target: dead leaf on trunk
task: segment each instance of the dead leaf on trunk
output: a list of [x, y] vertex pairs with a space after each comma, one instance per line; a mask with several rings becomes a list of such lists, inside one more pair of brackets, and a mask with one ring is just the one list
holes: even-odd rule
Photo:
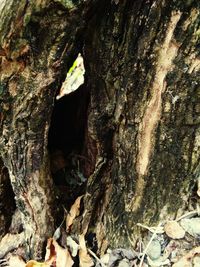
[[94, 266], [94, 263], [92, 259], [89, 255], [87, 251], [87, 248], [86, 247], [84, 235], [82, 234], [83, 235], [79, 235], [79, 255], [80, 267], [89, 267]]
[[8, 263], [8, 267], [52, 267], [50, 266], [59, 267], [72, 267], [74, 263], [70, 254], [68, 250], [63, 248], [52, 238], [50, 238], [47, 243], [45, 261], [43, 262], [38, 262], [34, 260], [31, 260], [26, 263], [23, 261], [21, 257], [17, 256], [11, 256], [9, 259]]
[[79, 215], [80, 211], [80, 207], [81, 199], [83, 198], [83, 194], [82, 196], [79, 196], [75, 201], [70, 210], [70, 211], [67, 216], [66, 221], [66, 231], [69, 232], [70, 230], [71, 225], [72, 225], [75, 218]]

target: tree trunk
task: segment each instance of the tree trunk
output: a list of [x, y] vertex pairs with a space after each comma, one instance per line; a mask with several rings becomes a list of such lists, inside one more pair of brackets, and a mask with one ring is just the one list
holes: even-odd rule
[[[78, 48], [80, 44], [80, 30], [84, 26], [80, 22], [81, 15], [83, 11], [83, 6], [80, 2], [77, 9], [75, 5], [62, 1], [9, 1], [1, 2], [1, 24], [0, 32], [1, 62], [1, 81], [0, 85], [1, 107], [1, 132], [0, 149], [2, 158], [5, 165], [8, 169], [11, 182], [15, 197], [17, 208], [20, 210], [24, 227], [26, 241], [27, 257], [41, 258], [43, 247], [47, 237], [52, 236], [55, 227], [54, 223], [56, 215], [56, 211], [53, 204], [55, 199], [54, 189], [49, 168], [49, 161], [47, 149], [49, 124], [56, 92], [61, 85], [62, 81], [66, 74], [67, 69], [78, 52]], [[0, 256], [4, 256], [1, 252]]]
[[199, 37], [199, 4], [195, 1], [149, 1], [136, 1], [107, 1], [102, 14], [91, 20], [85, 46], [85, 59], [89, 66], [86, 71], [88, 79], [88, 86], [91, 90], [91, 99], [89, 107], [87, 138], [86, 144], [88, 157], [95, 162], [105, 160], [99, 173], [89, 180], [87, 188], [88, 194], [85, 200], [85, 206], [89, 214], [85, 218], [85, 225], [89, 219], [91, 228], [95, 226], [98, 242], [103, 251], [106, 244], [102, 232], [111, 246], [129, 246], [135, 242], [139, 235], [140, 228], [136, 226], [137, 221], [150, 226], [160, 220], [173, 219], [187, 209], [189, 204], [195, 208], [197, 199], [195, 189], [199, 172], [199, 122], [199, 80], [200, 60], [198, 55]]
[[[176, 216], [188, 207], [199, 172], [199, 97], [198, 90], [200, 61], [198, 53], [199, 39], [199, 4], [195, 1], [151, 1], [147, 0], [101, 1], [17, 1], [5, 0], [0, 6], [0, 38], [1, 74], [0, 78], [1, 116], [1, 128], [0, 150], [3, 163], [8, 169], [17, 207], [21, 213], [26, 239], [27, 257], [41, 258], [43, 246], [47, 237], [51, 236], [55, 227], [55, 194], [49, 167], [49, 160], [47, 148], [49, 127], [56, 93], [60, 87], [68, 68], [78, 53], [82, 51], [85, 60], [86, 74], [85, 90], [90, 94], [87, 122], [84, 130], [85, 136], [82, 153], [86, 160], [82, 166], [83, 171], [88, 177], [84, 202], [85, 211], [79, 226], [81, 232], [92, 231], [96, 233], [100, 253], [104, 251], [108, 243], [112, 246], [129, 246], [135, 242], [140, 233], [136, 225], [137, 222], [148, 224]], [[82, 101], [88, 101], [86, 96]]]

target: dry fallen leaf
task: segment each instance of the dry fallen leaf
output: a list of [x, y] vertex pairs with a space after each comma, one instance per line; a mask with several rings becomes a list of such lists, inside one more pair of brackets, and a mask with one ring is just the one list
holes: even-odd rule
[[196, 218], [189, 218], [191, 219], [186, 218], [181, 220], [180, 223], [184, 230], [190, 234], [192, 236], [196, 238], [200, 235], [200, 218], [198, 217], [194, 217]]
[[83, 194], [82, 196], [79, 196], [75, 201], [70, 210], [70, 211], [67, 216], [66, 221], [66, 231], [69, 232], [70, 228], [73, 223], [74, 219], [79, 215], [80, 211], [80, 207], [81, 199], [83, 198]]
[[180, 239], [184, 237], [185, 235], [185, 230], [180, 226], [178, 222], [174, 221], [169, 221], [165, 224], [164, 228], [165, 232], [167, 235], [168, 236], [173, 239]]
[[43, 262], [39, 262], [32, 260], [30, 260], [30, 262], [29, 260], [25, 266], [26, 267], [50, 267], [50, 264], [45, 262], [41, 263]]
[[155, 260], [153, 260], [149, 257], [147, 257], [147, 259], [149, 266], [158, 267], [163, 266], [171, 264], [170, 263], [169, 259], [167, 259], [163, 260], [162, 256], [161, 258], [154, 261]]
[[79, 235], [79, 255], [80, 267], [89, 267], [94, 266], [94, 262], [93, 261], [89, 255], [87, 251], [87, 248], [86, 247], [84, 235], [82, 234], [83, 235]]
[[56, 267], [69, 267], [73, 266], [74, 261], [73, 261], [71, 256], [68, 250], [63, 248], [52, 238], [51, 237], [48, 241], [48, 242], [46, 250], [45, 262], [49, 264], [49, 265], [46, 266], [50, 266], [54, 263]]
[[67, 239], [67, 245], [69, 248], [73, 257], [76, 257], [78, 253], [79, 247], [79, 245], [73, 240], [71, 236], [68, 236]]
[[192, 261], [195, 255], [196, 256], [198, 254], [200, 254], [200, 247], [197, 247], [191, 250], [184, 256], [180, 259], [176, 263], [171, 266], [173, 267], [188, 267], [192, 266]]
[[8, 267], [26, 267], [26, 264], [20, 256], [15, 255], [11, 255], [8, 261]]

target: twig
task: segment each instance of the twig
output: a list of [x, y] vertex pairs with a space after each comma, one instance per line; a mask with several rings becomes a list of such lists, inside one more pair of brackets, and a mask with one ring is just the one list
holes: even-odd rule
[[157, 231], [160, 227], [162, 223], [159, 223], [155, 230], [155, 231], [152, 236], [146, 247], [143, 252], [142, 257], [140, 261], [139, 267], [143, 267], [142, 266], [144, 259], [145, 256], [147, 252], [150, 245], [157, 233]]
[[137, 223], [137, 225], [148, 230], [153, 233], [154, 233], [156, 229], [158, 235], [159, 234], [165, 233], [164, 232], [163, 226], [162, 228], [161, 226], [159, 230], [158, 227], [149, 227], [140, 223]]
[[102, 267], [106, 267], [106, 266], [96, 255], [92, 250], [88, 249], [87, 249], [90, 254], [100, 263]]
[[185, 214], [184, 214], [177, 219], [176, 220], [177, 222], [185, 218], [189, 218], [188, 217], [190, 218], [194, 216], [199, 214], [200, 213], [196, 210], [194, 211], [189, 212]]

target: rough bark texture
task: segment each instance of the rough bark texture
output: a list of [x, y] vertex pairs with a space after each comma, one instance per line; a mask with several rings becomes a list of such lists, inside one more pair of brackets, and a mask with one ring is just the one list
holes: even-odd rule
[[88, 85], [91, 90], [91, 100], [89, 108], [87, 144], [89, 158], [104, 158], [106, 162], [97, 176], [88, 185], [88, 195], [85, 202], [88, 213], [86, 221], [91, 218], [91, 226], [95, 226], [98, 239], [101, 241], [103, 228], [110, 244], [114, 246], [128, 246], [136, 240], [139, 230], [135, 223], [153, 224], [160, 219], [173, 218], [188, 206], [190, 197], [198, 175], [199, 157], [199, 84], [200, 80], [199, 75], [200, 64], [199, 57], [199, 4], [195, 1], [133, 1], [108, 1], [99, 17], [94, 18], [89, 26], [90, 30], [85, 45], [85, 56], [88, 67], [86, 71], [88, 78]]
[[[1, 108], [1, 132], [0, 149], [2, 158], [5, 165], [8, 169], [16, 201], [17, 208], [21, 211], [22, 220], [26, 234], [27, 250], [27, 257], [41, 258], [43, 245], [47, 238], [52, 235], [55, 228], [54, 223], [56, 212], [53, 211], [54, 191], [49, 169], [49, 161], [47, 152], [48, 132], [55, 94], [61, 84], [61, 80], [66, 74], [66, 70], [73, 59], [78, 52], [77, 48], [79, 45], [79, 32], [83, 25], [83, 8], [82, 1], [77, 1], [77, 7], [70, 1], [9, 1], [1, 1], [0, 34], [1, 60], [1, 81], [0, 86]], [[63, 62], [65, 66], [65, 72], [63, 72]], [[90, 1], [84, 1], [85, 5]]]
[[80, 232], [95, 231], [101, 252], [106, 248], [108, 241], [113, 246], [128, 246], [135, 241], [138, 236], [137, 222], [151, 224], [160, 219], [173, 218], [186, 207], [198, 174], [199, 164], [199, 75], [200, 61], [198, 52], [199, 42], [199, 4], [195, 1], [128, 0], [118, 1], [18, 1], [4, 0], [0, 5], [0, 39], [1, 71], [0, 75], [1, 118], [1, 129], [0, 150], [2, 159], [9, 172], [17, 206], [21, 213], [26, 233], [30, 257], [41, 258], [43, 242], [52, 234], [54, 227], [54, 215], [53, 210], [54, 192], [49, 170], [49, 162], [47, 152], [47, 139], [54, 98], [64, 76], [64, 71], [82, 48], [86, 69], [86, 85], [90, 95], [90, 100], [84, 148], [84, 156], [88, 158], [83, 167], [88, 179], [84, 204], [85, 212], [81, 222]]

